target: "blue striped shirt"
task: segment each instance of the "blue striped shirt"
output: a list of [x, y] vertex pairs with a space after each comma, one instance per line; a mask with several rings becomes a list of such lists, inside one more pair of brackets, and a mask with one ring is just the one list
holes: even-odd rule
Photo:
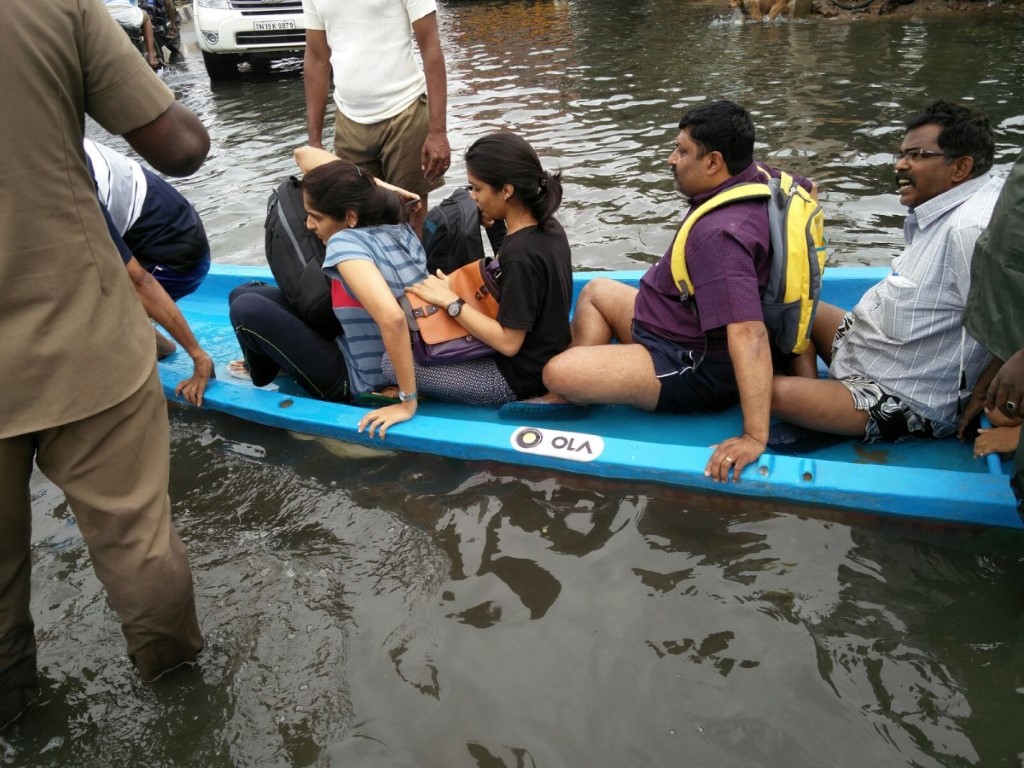
[[323, 270], [332, 280], [332, 300], [335, 314], [344, 331], [336, 340], [346, 360], [352, 395], [373, 391], [389, 383], [384, 378], [381, 365], [385, 349], [379, 327], [369, 314], [354, 298], [355, 294], [342, 278], [337, 268], [340, 263], [351, 260], [362, 260], [374, 263], [387, 283], [396, 300], [404, 296], [405, 288], [426, 278], [426, 257], [421, 243], [409, 226], [404, 224], [344, 229], [328, 240]]

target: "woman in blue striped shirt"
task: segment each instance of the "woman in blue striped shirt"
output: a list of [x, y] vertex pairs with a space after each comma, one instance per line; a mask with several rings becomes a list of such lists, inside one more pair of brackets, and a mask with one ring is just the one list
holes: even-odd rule
[[302, 320], [275, 286], [241, 286], [230, 295], [230, 317], [254, 385], [268, 385], [281, 371], [290, 374], [313, 397], [341, 402], [374, 392], [387, 383], [380, 366], [385, 351], [394, 365], [398, 402], [370, 411], [360, 420], [360, 429], [383, 438], [389, 426], [413, 418], [417, 405], [410, 332], [404, 311], [398, 301], [407, 287], [426, 279], [426, 260], [422, 245], [406, 221], [405, 206], [394, 192], [378, 186], [374, 177], [349, 161], [337, 160], [312, 168], [301, 181], [308, 228], [324, 242], [327, 250], [323, 270], [332, 280], [332, 305], [344, 333], [329, 341]]

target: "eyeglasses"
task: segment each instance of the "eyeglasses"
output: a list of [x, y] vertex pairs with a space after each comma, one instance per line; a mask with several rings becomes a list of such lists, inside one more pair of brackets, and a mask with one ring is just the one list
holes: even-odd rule
[[915, 163], [925, 158], [937, 157], [942, 156], [946, 156], [945, 152], [937, 150], [914, 149], [895, 152], [892, 157], [894, 164], [898, 164], [901, 160], [906, 159], [910, 162]]

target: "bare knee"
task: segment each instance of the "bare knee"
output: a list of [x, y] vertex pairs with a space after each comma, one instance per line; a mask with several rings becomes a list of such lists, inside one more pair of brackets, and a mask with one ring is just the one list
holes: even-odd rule
[[590, 402], [584, 396], [594, 372], [585, 364], [579, 360], [571, 349], [549, 360], [542, 372], [542, 380], [548, 392], [561, 397], [570, 402], [579, 403]]
[[542, 375], [542, 380], [545, 387], [549, 392], [564, 396], [568, 383], [565, 375], [572, 370], [566, 363], [567, 353], [562, 353], [550, 359], [543, 368]]
[[800, 395], [798, 394], [799, 384], [806, 380], [801, 377], [778, 375], [773, 377], [770, 410], [772, 414], [786, 420], [792, 420], [788, 417], [794, 416], [794, 411], [799, 410]]
[[600, 302], [600, 297], [603, 290], [607, 291], [607, 285], [603, 289], [601, 285], [612, 282], [607, 278], [599, 278], [590, 279], [582, 289], [577, 299], [577, 312], [584, 307], [591, 307]]
[[629, 330], [632, 320], [636, 289], [614, 280], [606, 278], [595, 278], [585, 285], [577, 301], [572, 327], [573, 346], [590, 346], [606, 344], [613, 339], [623, 342], [631, 341]]

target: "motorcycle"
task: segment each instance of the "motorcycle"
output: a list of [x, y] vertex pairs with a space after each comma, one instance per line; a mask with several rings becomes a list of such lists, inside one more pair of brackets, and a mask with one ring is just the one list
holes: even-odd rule
[[[175, 8], [175, 23], [171, 25], [164, 0], [139, 0], [138, 6], [149, 16], [153, 28], [154, 44], [158, 63], [156, 68], [162, 68], [168, 63], [173, 63], [180, 60], [183, 56], [180, 50], [179, 17]], [[147, 54], [147, 49], [141, 28], [128, 27], [122, 24], [122, 27], [134, 45], [145, 58]], [[164, 52], [165, 47], [170, 53], [170, 57], [165, 57]]]
[[165, 47], [170, 53], [168, 61], [172, 64], [183, 56], [180, 50], [179, 16], [175, 7], [174, 12], [174, 21], [173, 26], [168, 15], [166, 3], [162, 0], [139, 0], [140, 7], [149, 14], [153, 26], [154, 36], [159, 58], [164, 61], [163, 51]]

